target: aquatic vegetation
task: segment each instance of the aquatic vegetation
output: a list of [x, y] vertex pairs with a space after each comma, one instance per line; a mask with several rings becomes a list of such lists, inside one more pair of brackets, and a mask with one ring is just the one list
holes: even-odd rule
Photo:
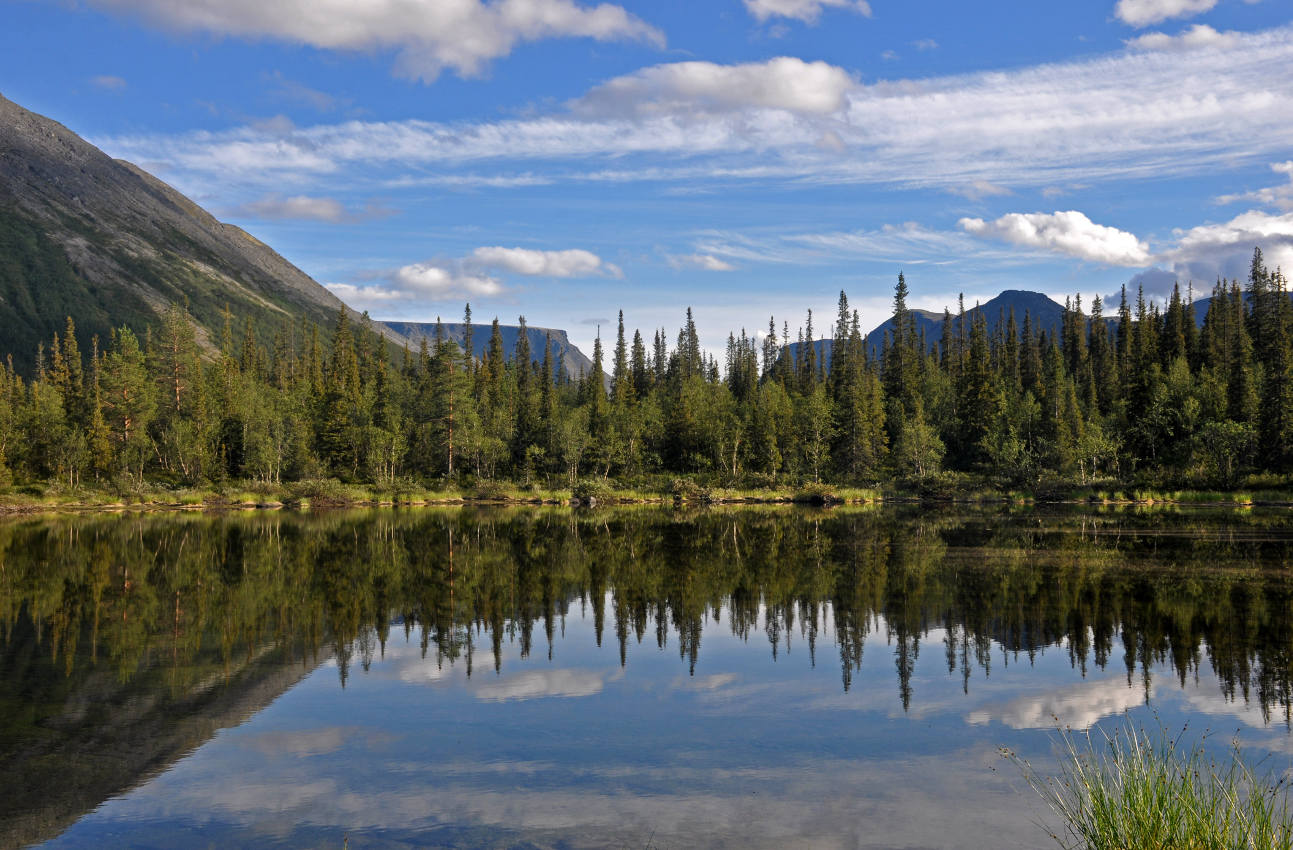
[[1153, 733], [1126, 723], [1111, 733], [1062, 731], [1059, 774], [1041, 775], [1031, 764], [1009, 751], [1003, 753], [1020, 767], [1029, 785], [1040, 795], [1063, 827], [1051, 835], [1062, 847], [1092, 850], [1157, 850], [1161, 848], [1197, 848], [1201, 850], [1283, 850], [1293, 847], [1293, 811], [1290, 807], [1289, 777], [1249, 766], [1236, 740], [1219, 759], [1208, 754], [1203, 742], [1184, 745], [1185, 731], [1171, 738], [1161, 727]]

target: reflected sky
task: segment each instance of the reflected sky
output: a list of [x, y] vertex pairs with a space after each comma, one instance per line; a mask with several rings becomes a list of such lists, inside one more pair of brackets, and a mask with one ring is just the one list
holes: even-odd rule
[[1168, 670], [1150, 670], [1150, 680], [1105, 672], [1084, 678], [1061, 646], [1023, 658], [996, 648], [998, 664], [969, 678], [947, 668], [942, 629], [924, 635], [910, 683], [916, 698], [906, 712], [894, 683], [895, 649], [882, 620], [866, 640], [865, 661], [845, 693], [833, 658], [816, 658], [793, 642], [773, 659], [762, 633], [747, 640], [734, 635], [725, 612], [706, 621], [695, 675], [673, 645], [634, 644], [628, 666], [621, 667], [616, 646], [597, 646], [591, 612], [571, 611], [551, 651], [523, 657], [517, 642], [506, 643], [500, 672], [424, 656], [417, 640], [394, 633], [366, 671], [353, 670], [342, 689], [336, 660], [324, 662], [299, 684], [239, 727], [227, 729], [166, 773], [105, 804], [47, 847], [218, 843], [290, 847], [349, 847], [458, 846], [666, 847], [1037, 847], [1041, 812], [997, 751], [1004, 745], [1039, 758], [1050, 752], [1055, 724], [1077, 728], [1126, 720], [1175, 726], [1187, 718], [1227, 734], [1242, 728], [1246, 743], [1288, 757], [1288, 731], [1281, 723], [1267, 724], [1259, 710], [1224, 698], [1217, 678], [1204, 674], [1183, 684]]
[[711, 847], [1030, 848], [1046, 844], [1042, 810], [1001, 747], [1040, 765], [1052, 763], [1057, 726], [1099, 733], [1128, 722], [1227, 741], [1237, 734], [1253, 758], [1280, 772], [1293, 766], [1293, 531], [1284, 512], [943, 511], [900, 507], [856, 510], [424, 510], [200, 517], [97, 517], [0, 524], [0, 701], [0, 757], [16, 767], [0, 777], [0, 847], [47, 839], [50, 847], [485, 847]]

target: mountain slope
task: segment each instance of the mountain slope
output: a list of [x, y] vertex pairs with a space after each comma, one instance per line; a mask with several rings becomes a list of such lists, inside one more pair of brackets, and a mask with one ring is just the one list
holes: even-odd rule
[[[527, 325], [527, 335], [534, 362], [542, 362], [546, 336], [551, 334], [554, 369], [563, 368], [572, 379], [591, 372], [592, 362], [580, 349], [570, 342], [566, 330], [542, 328]], [[409, 339], [417, 346], [424, 337], [430, 343], [434, 342], [436, 323], [389, 322], [383, 322], [388, 328]], [[473, 355], [478, 359], [482, 357], [488, 347], [493, 325], [472, 323], [471, 327], [473, 336]], [[503, 348], [508, 359], [512, 358], [520, 330], [519, 326], [500, 326]], [[446, 339], [452, 339], [461, 347], [464, 343], [467, 325], [461, 324], [442, 324], [441, 328]]]
[[222, 223], [173, 188], [131, 164], [111, 158], [57, 122], [31, 112], [0, 96], [0, 356], [11, 352], [19, 368], [30, 368], [38, 344], [62, 329], [69, 314], [76, 322], [83, 349], [93, 333], [105, 338], [113, 327], [126, 324], [138, 329], [154, 320], [172, 304], [186, 302], [206, 341], [218, 337], [226, 304], [234, 315], [236, 333], [250, 315], [264, 343], [284, 321], [299, 322], [303, 317], [329, 327], [343, 305], [339, 299], [267, 246], [236, 226]]

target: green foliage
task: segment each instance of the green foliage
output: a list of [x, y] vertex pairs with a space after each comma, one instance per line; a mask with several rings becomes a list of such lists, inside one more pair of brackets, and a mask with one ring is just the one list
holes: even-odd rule
[[608, 483], [599, 479], [584, 479], [577, 482], [572, 489], [572, 498], [583, 504], [607, 503], [615, 501], [617, 497], [615, 489]]
[[549, 344], [538, 366], [525, 333], [509, 354], [497, 322], [479, 363], [441, 334], [395, 364], [369, 321], [339, 310], [326, 333], [309, 321], [271, 326], [222, 310], [219, 353], [202, 350], [202, 320], [187, 309], [173, 306], [156, 327], [114, 329], [102, 347], [69, 320], [35, 348], [32, 375], [0, 367], [0, 473], [15, 482], [58, 481], [65, 487], [205, 487], [243, 480], [274, 486], [326, 478], [391, 493], [400, 481], [449, 489], [463, 482], [514, 481], [529, 489], [590, 480], [692, 477], [717, 492], [741, 486], [756, 474], [774, 490], [808, 482], [875, 487], [897, 479], [924, 493], [958, 492], [967, 477], [1008, 490], [1044, 488], [1049, 495], [1091, 484], [1176, 490], [1240, 486], [1254, 472], [1277, 476], [1266, 489], [1283, 488], [1293, 467], [1293, 308], [1282, 276], [1254, 264], [1261, 294], [1250, 309], [1237, 282], [1219, 282], [1201, 331], [1194, 333], [1190, 306], [1175, 292], [1164, 313], [1141, 297], [1119, 305], [1117, 325], [1107, 323], [1098, 301], [1087, 318], [1080, 298], [1069, 299], [1060, 328], [1039, 328], [1028, 314], [990, 326], [980, 311], [945, 314], [941, 341], [931, 350], [918, 334], [903, 278], [894, 296], [896, 328], [879, 340], [864, 339], [843, 292], [828, 349], [813, 338], [810, 315], [794, 346], [772, 320], [761, 346], [744, 331], [729, 336], [725, 375], [702, 347], [689, 312], [672, 351], [660, 329], [649, 351], [640, 333], [617, 327], [609, 392], [598, 339], [591, 373], [574, 377], [555, 371]]
[[1007, 752], [1061, 823], [1065, 834], [1053, 836], [1061, 846], [1091, 850], [1156, 850], [1160, 848], [1214, 848], [1218, 850], [1285, 850], [1293, 847], [1293, 819], [1287, 777], [1258, 773], [1246, 763], [1236, 741], [1221, 762], [1208, 755], [1201, 744], [1184, 747], [1181, 737], [1169, 738], [1161, 727], [1155, 733], [1122, 725], [1113, 734], [1060, 732], [1062, 759], [1058, 776], [1039, 775], [1031, 764]]

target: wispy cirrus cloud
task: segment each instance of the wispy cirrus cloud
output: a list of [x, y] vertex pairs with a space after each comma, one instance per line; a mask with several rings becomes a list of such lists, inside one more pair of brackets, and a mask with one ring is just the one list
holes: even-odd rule
[[352, 223], [392, 215], [394, 211], [376, 204], [369, 204], [360, 210], [349, 209], [341, 202], [332, 198], [303, 195], [289, 196], [270, 194], [259, 199], [229, 209], [223, 214], [236, 218], [250, 218], [263, 220], [312, 221], [337, 224]]
[[400, 75], [432, 82], [447, 68], [463, 76], [479, 76], [491, 61], [507, 56], [517, 44], [555, 38], [589, 38], [601, 41], [639, 41], [663, 47], [665, 38], [659, 30], [614, 3], [584, 6], [568, 0], [457, 0], [450, 2], [436, 0], [273, 0], [89, 0], [90, 5], [112, 12], [128, 14], [167, 29], [253, 39], [273, 39], [328, 50], [355, 51], [392, 50], [397, 52], [395, 68]]
[[1238, 202], [1253, 202], [1286, 210], [1293, 210], [1293, 160], [1272, 164], [1271, 169], [1277, 173], [1285, 174], [1289, 178], [1287, 183], [1270, 187], [1265, 187], [1254, 191], [1223, 195], [1217, 198], [1217, 203], [1222, 205]]
[[686, 181], [766, 180], [952, 188], [981, 185], [1024, 187], [1196, 173], [1283, 154], [1293, 133], [1293, 27], [1237, 36], [1235, 49], [1200, 46], [1194, 61], [1184, 63], [1169, 50], [1135, 50], [1090, 59], [996, 72], [864, 83], [842, 68], [788, 57], [734, 65], [694, 62], [659, 65], [607, 81], [568, 104], [545, 114], [506, 120], [444, 123], [415, 120], [326, 124], [274, 133], [252, 127], [177, 135], [123, 136], [97, 140], [113, 154], [132, 160], [166, 164], [173, 179], [221, 188], [232, 178], [253, 185], [309, 184], [324, 177], [362, 183], [399, 179], [488, 182], [474, 171], [487, 161], [495, 186], [587, 179]]
[[709, 271], [722, 272], [736, 271], [736, 266], [711, 254], [693, 253], [691, 254], [672, 255], [667, 258], [670, 266], [676, 269], [693, 268]]
[[125, 90], [128, 84], [124, 78], [114, 75], [97, 75], [90, 78], [89, 83], [99, 89], [111, 92], [119, 92]]

